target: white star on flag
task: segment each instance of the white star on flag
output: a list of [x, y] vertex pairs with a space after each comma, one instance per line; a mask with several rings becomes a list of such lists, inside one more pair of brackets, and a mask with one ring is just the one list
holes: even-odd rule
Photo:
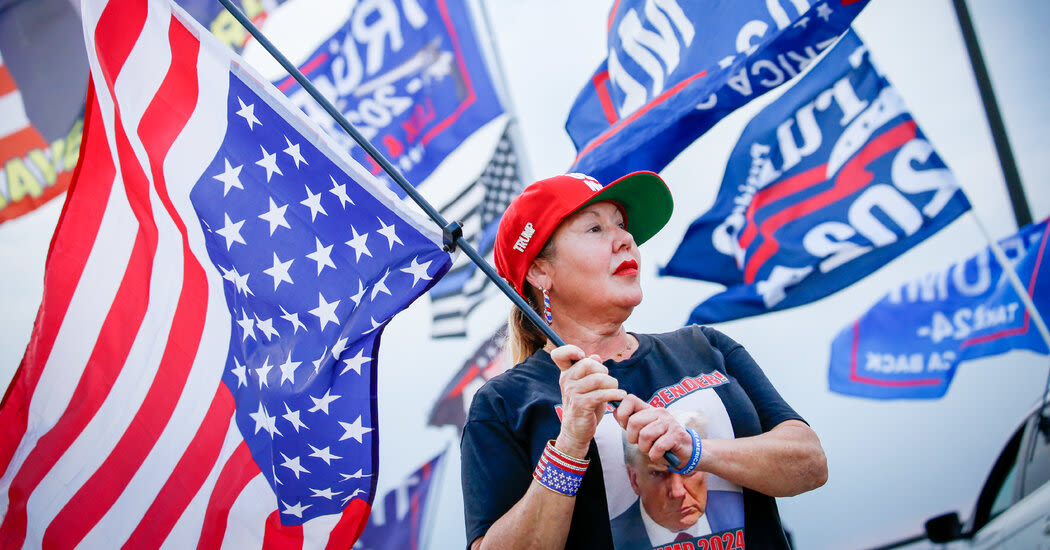
[[386, 284], [386, 280], [389, 275], [389, 269], [372, 287], [370, 299], [374, 301], [376, 297], [380, 292], [384, 293], [388, 295], [392, 295], [392, 294]]
[[273, 367], [269, 361], [269, 357], [266, 357], [262, 366], [254, 370], [259, 379], [259, 384], [260, 390], [264, 387], [268, 387], [268, 373]]
[[290, 382], [293, 386], [295, 383], [294, 375], [296, 368], [303, 362], [293, 362], [291, 359], [291, 352], [289, 352], [287, 360], [279, 366], [282, 374], [279, 384], [283, 385], [286, 380]]
[[310, 489], [314, 494], [311, 496], [319, 498], [325, 498], [330, 500], [337, 495], [342, 494], [342, 492], [333, 492], [331, 488], [321, 490], [310, 488]]
[[235, 187], [243, 190], [244, 188], [239, 178], [242, 167], [242, 165], [232, 167], [228, 159], [225, 159], [225, 169], [223, 173], [212, 177], [224, 183], [223, 195], [225, 196], [231, 188]]
[[249, 127], [249, 129], [254, 130], [254, 124], [263, 125], [254, 114], [254, 104], [247, 105], [238, 97], [237, 99], [241, 108], [235, 113], [245, 119]]
[[395, 231], [395, 227], [392, 223], [388, 227], [382, 219], [377, 218], [381, 226], [382, 227], [376, 231], [383, 235], [388, 239], [389, 249], [392, 250], [395, 242], [403, 246], [404, 244], [396, 234]]
[[275, 252], [273, 254], [273, 266], [263, 271], [266, 274], [271, 276], [274, 281], [274, 290], [276, 291], [281, 282], [286, 282], [290, 284], [295, 284], [288, 273], [291, 265], [294, 260], [288, 260], [282, 263]]
[[291, 141], [285, 135], [285, 140], [288, 145], [288, 147], [283, 151], [291, 156], [295, 163], [295, 167], [298, 169], [301, 162], [305, 164], [309, 164], [302, 155], [300, 151], [300, 145], [297, 143], [293, 145]]
[[225, 238], [227, 250], [229, 250], [234, 242], [237, 242], [241, 244], [247, 244], [240, 233], [241, 228], [244, 224], [244, 220], [234, 223], [230, 218], [228, 214], [226, 214], [224, 227], [216, 231], [216, 233]]
[[320, 275], [324, 267], [327, 266], [335, 269], [335, 265], [330, 257], [332, 249], [334, 245], [322, 246], [321, 240], [315, 237], [316, 243], [316, 251], [305, 256], [317, 263], [317, 274]]
[[301, 473], [311, 473], [307, 469], [300, 464], [300, 457], [289, 458], [285, 453], [280, 453], [284, 461], [281, 465], [290, 469], [295, 475], [296, 479], [299, 479]]
[[322, 332], [329, 322], [339, 325], [339, 320], [335, 314], [335, 310], [340, 302], [340, 300], [336, 300], [332, 302], [327, 302], [324, 298], [319, 292], [318, 297], [318, 307], [308, 312], [318, 317], [321, 327]]
[[372, 255], [366, 245], [366, 241], [368, 233], [359, 234], [353, 226], [351, 226], [353, 237], [351, 240], [346, 242], [346, 244], [352, 247], [356, 254], [356, 260], [359, 261], [362, 254], [372, 257]]
[[301, 501], [296, 503], [294, 506], [289, 504], [282, 501], [281, 504], [285, 506], [284, 514], [293, 515], [297, 517], [301, 518], [304, 511], [312, 505], [301, 505]]
[[286, 402], [285, 404], [284, 404], [287, 413], [281, 416], [292, 424], [292, 425], [298, 434], [300, 428], [310, 429], [303, 423], [300, 418], [301, 410], [292, 411], [288, 406]]
[[262, 319], [255, 317], [256, 322], [256, 326], [266, 337], [268, 341], [272, 340], [274, 336], [279, 336], [279, 332], [273, 328], [272, 318]]
[[345, 209], [347, 202], [354, 206], [355, 204], [352, 199], [348, 196], [346, 189], [346, 184], [337, 184], [336, 180], [331, 176], [330, 176], [333, 186], [330, 190], [340, 201], [341, 206]]
[[326, 464], [331, 465], [331, 461], [337, 459], [344, 458], [335, 455], [330, 452], [330, 447], [326, 447], [322, 449], [313, 446], [308, 444], [308, 445], [313, 451], [309, 456], [318, 458], [324, 460]]
[[314, 194], [309, 187], [306, 186], [307, 198], [299, 202], [311, 210], [311, 221], [315, 221], [317, 214], [328, 215], [321, 202], [321, 193]]
[[285, 218], [285, 215], [288, 205], [285, 205], [278, 207], [272, 197], [269, 200], [270, 207], [268, 211], [258, 216], [269, 223], [269, 234], [272, 236], [277, 227], [291, 228]]
[[340, 438], [340, 441], [351, 438], [355, 440], [359, 443], [363, 443], [363, 435], [364, 435], [373, 430], [370, 428], [362, 426], [362, 417], [358, 416], [356, 420], [352, 423], [338, 422], [344, 428], [345, 432]]
[[412, 275], [413, 277], [412, 288], [421, 280], [430, 280], [433, 278], [428, 275], [427, 270], [432, 261], [428, 261], [422, 264], [418, 263], [418, 258], [413, 258], [410, 266], [406, 268], [401, 268], [401, 271]]
[[331, 390], [329, 388], [321, 399], [320, 399], [309, 396], [314, 403], [314, 406], [307, 411], [312, 412], [322, 411], [326, 414], [329, 414], [329, 406], [332, 402], [341, 397], [340, 395], [330, 395]]
[[371, 357], [364, 357], [364, 350], [362, 349], [353, 357], [343, 361], [345, 365], [344, 369], [340, 372], [340, 376], [351, 370], [360, 375], [361, 373], [361, 366], [371, 361]]
[[269, 153], [261, 144], [260, 147], [263, 157], [255, 163], [266, 170], [266, 181], [269, 182], [273, 174], [276, 173], [283, 176], [283, 173], [277, 165], [276, 153]]
[[245, 386], [247, 385], [247, 381], [246, 368], [244, 365], [241, 365], [237, 358], [234, 358], [235, 367], [231, 369], [231, 373], [235, 375], [238, 380], [238, 387]]
[[[297, 333], [298, 328], [303, 328], [305, 332], [306, 328], [305, 325], [299, 320], [298, 313], [290, 313], [285, 310], [283, 306], [278, 306], [282, 313], [281, 317], [289, 322], [293, 324], [293, 334]], [[275, 291], [276, 289], [276, 283], [275, 285]]]

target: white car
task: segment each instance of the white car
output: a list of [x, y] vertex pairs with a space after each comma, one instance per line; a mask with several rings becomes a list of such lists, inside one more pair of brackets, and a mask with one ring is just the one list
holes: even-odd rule
[[983, 550], [987, 549], [1022, 550], [1050, 550], [1050, 451], [1050, 404], [1036, 407], [1020, 426], [1007, 443], [991, 471], [977, 500], [976, 506], [965, 524], [961, 523], [957, 511], [930, 518], [925, 525], [926, 535], [889, 545], [880, 548], [936, 548], [948, 550]]

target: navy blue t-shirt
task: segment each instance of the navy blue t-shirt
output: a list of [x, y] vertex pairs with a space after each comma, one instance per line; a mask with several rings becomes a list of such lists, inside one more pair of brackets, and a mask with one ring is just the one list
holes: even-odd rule
[[[638, 334], [639, 348], [624, 362], [604, 362], [623, 389], [654, 405], [674, 410], [697, 411], [707, 419], [705, 437], [718, 439], [758, 435], [789, 419], [802, 419], [780, 396], [745, 349], [730, 338], [709, 327], [689, 326], [667, 334]], [[471, 405], [461, 443], [463, 493], [468, 544], [486, 533], [490, 526], [522, 498], [532, 481], [531, 474], [548, 440], [555, 439], [560, 431], [561, 394], [558, 382], [560, 372], [546, 351], [539, 350], [525, 361], [493, 379], [477, 392]], [[625, 471], [621, 429], [610, 414], [605, 414], [586, 457], [592, 460], [577, 495], [566, 548], [659, 548], [665, 545], [661, 527], [644, 510], [643, 499], [633, 490]], [[788, 548], [774, 498], [705, 473], [707, 498], [703, 524], [694, 526], [695, 548], [712, 546], [700, 541], [720, 537], [724, 548], [745, 546], [764, 549]]]

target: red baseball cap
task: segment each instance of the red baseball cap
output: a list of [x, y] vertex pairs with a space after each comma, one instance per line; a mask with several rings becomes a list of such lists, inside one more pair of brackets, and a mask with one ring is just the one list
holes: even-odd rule
[[592, 177], [577, 173], [559, 175], [533, 183], [512, 201], [503, 215], [497, 231], [494, 254], [498, 273], [522, 295], [527, 271], [532, 262], [562, 221], [577, 210], [599, 201], [613, 201], [623, 210], [627, 231], [631, 233], [636, 243], [640, 245], [657, 233], [668, 222], [674, 205], [669, 189], [657, 174], [646, 170], [629, 174], [605, 186]]

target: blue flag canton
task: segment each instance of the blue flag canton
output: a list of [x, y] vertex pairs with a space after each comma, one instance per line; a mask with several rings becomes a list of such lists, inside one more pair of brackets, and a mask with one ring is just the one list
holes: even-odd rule
[[338, 513], [353, 498], [372, 499], [376, 461], [375, 432], [375, 377], [379, 334], [394, 314], [406, 307], [448, 269], [451, 257], [353, 179], [280, 115], [236, 75], [231, 72], [226, 135], [216, 155], [190, 194], [204, 230], [209, 257], [223, 277], [226, 300], [233, 321], [224, 381], [236, 400], [236, 422], [256, 462], [276, 493], [283, 523], [296, 525], [316, 516]]
[[[421, 182], [429, 176], [441, 161], [469, 135], [503, 111], [482, 57], [465, 3], [442, 0], [394, 0], [381, 3], [357, 3], [345, 25], [309, 56], [302, 69], [341, 113], [401, 171], [408, 181]], [[401, 197], [406, 195], [354, 141], [337, 127], [331, 117], [322, 111], [299, 84], [290, 77], [276, 84], [341, 146]]]

